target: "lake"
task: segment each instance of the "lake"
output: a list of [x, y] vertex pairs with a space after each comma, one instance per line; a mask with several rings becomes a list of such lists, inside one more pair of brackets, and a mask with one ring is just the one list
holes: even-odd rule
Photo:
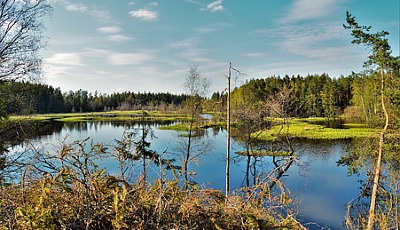
[[[280, 179], [289, 190], [291, 195], [298, 203], [298, 218], [308, 229], [345, 229], [343, 225], [347, 203], [352, 200], [357, 198], [359, 192], [358, 187], [358, 176], [347, 177], [347, 167], [337, 166], [336, 162], [342, 154], [346, 154], [346, 149], [351, 143], [347, 141], [316, 142], [308, 141], [295, 141], [293, 147], [298, 159]], [[40, 146], [46, 151], [52, 152], [59, 148], [64, 138], [69, 143], [89, 137], [95, 142], [100, 142], [110, 146], [115, 144], [115, 139], [121, 140], [124, 132], [139, 128], [144, 124], [136, 123], [110, 122], [88, 122], [66, 123], [55, 122], [50, 125], [51, 129], [46, 133], [41, 133], [32, 140], [35, 146]], [[206, 153], [199, 156], [197, 161], [189, 164], [189, 171], [193, 171], [197, 174], [191, 179], [202, 186], [225, 191], [225, 166], [226, 144], [226, 131], [219, 128], [208, 128], [197, 139], [208, 143], [209, 148]], [[154, 139], [147, 138], [147, 141], [151, 142], [150, 149], [159, 153], [166, 151], [165, 156], [179, 156], [180, 143], [185, 139], [176, 131], [158, 129], [159, 126], [172, 124], [172, 122], [152, 122], [145, 124], [151, 127], [154, 133]], [[239, 188], [246, 185], [246, 175], [247, 158], [233, 153], [243, 149], [243, 143], [232, 138], [231, 181], [230, 179], [231, 189]], [[256, 170], [259, 173], [267, 173], [274, 168], [271, 156], [258, 158]], [[100, 165], [106, 167], [110, 173], [118, 170], [118, 163], [112, 159], [105, 159]], [[20, 151], [29, 146], [21, 144], [12, 148], [12, 152]], [[156, 176], [156, 171], [152, 174], [150, 169], [149, 177]], [[138, 163], [138, 170], [142, 166]], [[260, 143], [266, 145], [271, 143]]]

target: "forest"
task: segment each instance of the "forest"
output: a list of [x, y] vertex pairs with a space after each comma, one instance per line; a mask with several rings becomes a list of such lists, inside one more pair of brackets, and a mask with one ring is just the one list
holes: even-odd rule
[[58, 88], [43, 84], [38, 84], [22, 81], [9, 81], [0, 84], [0, 92], [2, 100], [1, 102], [5, 109], [7, 115], [21, 115], [55, 113], [86, 112], [95, 112], [115, 110], [132, 110], [139, 109], [144, 105], [146, 109], [157, 110], [165, 110], [169, 105], [169, 109], [175, 110], [177, 106], [181, 105], [186, 98], [186, 95], [174, 95], [170, 93], [136, 93], [130, 92], [114, 93], [109, 95], [96, 92], [92, 93], [82, 89], [75, 91], [63, 92]]
[[[379, 113], [379, 102], [374, 99], [379, 93], [378, 74], [366, 75], [351, 75], [346, 77], [332, 78], [325, 74], [320, 75], [296, 76], [274, 76], [261, 79], [251, 79], [233, 90], [231, 101], [233, 107], [245, 104], [256, 104], [260, 101], [268, 101], [284, 91], [288, 94], [285, 103], [286, 113], [293, 117], [323, 117], [332, 118], [344, 115], [360, 118], [364, 121], [369, 121]], [[43, 84], [37, 84], [26, 82], [10, 81], [0, 84], [0, 92], [6, 115], [21, 115], [55, 113], [84, 112], [96, 112], [118, 110], [133, 110], [143, 108], [150, 110], [176, 110], [180, 108], [188, 95], [176, 95], [169, 93], [124, 92], [120, 93], [107, 94], [83, 90], [64, 92], [57, 88]], [[209, 111], [217, 111], [222, 108], [226, 107], [226, 93], [215, 92], [205, 101], [205, 108]]]

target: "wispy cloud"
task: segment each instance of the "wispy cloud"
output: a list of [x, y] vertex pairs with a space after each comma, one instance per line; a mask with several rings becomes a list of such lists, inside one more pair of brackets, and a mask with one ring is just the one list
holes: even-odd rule
[[207, 10], [211, 11], [209, 12], [214, 12], [223, 10], [225, 8], [222, 5], [223, 0], [218, 0], [216, 1], [215, 1], [207, 5]]
[[112, 17], [109, 11], [107, 10], [93, 9], [89, 11], [91, 16], [92, 16], [100, 20], [100, 21], [104, 21], [107, 22], [111, 20], [112, 18]]
[[128, 41], [133, 39], [134, 38], [123, 35], [119, 34], [116, 34], [108, 36], [108, 39], [115, 42], [121, 42]]
[[274, 28], [255, 31], [256, 34], [261, 34], [262, 36], [266, 36], [268, 41], [272, 41], [269, 44], [274, 46], [280, 50], [285, 52], [308, 57], [312, 58], [336, 55], [346, 48], [336, 45], [336, 41], [347, 38], [345, 32], [342, 27], [340, 22], [318, 22], [320, 23], [304, 24], [300, 26], [292, 24], [279, 25], [278, 27]]
[[84, 48], [81, 54], [88, 57], [105, 57], [110, 55], [113, 53], [110, 50], [94, 48]]
[[176, 48], [186, 48], [195, 46], [195, 43], [196, 45], [198, 41], [194, 39], [187, 39], [185, 40], [174, 42], [168, 45], [169, 47]]
[[197, 5], [202, 6], [203, 6], [205, 5], [201, 2], [194, 0], [185, 0], [185, 2], [186, 2]]
[[154, 11], [152, 11], [145, 9], [140, 9], [138, 10], [134, 10], [129, 12], [130, 16], [144, 21], [157, 21], [158, 19], [158, 13]]
[[133, 38], [125, 35], [119, 34], [118, 33], [122, 32], [122, 29], [114, 26], [115, 27], [99, 27], [97, 30], [101, 33], [105, 34], [109, 34], [107, 37], [107, 39], [115, 42], [122, 42], [130, 40], [134, 39]]
[[81, 62], [81, 58], [79, 54], [77, 53], [57, 53], [50, 57], [45, 60], [46, 63], [59, 65], [70, 66], [83, 66], [85, 65]]
[[102, 22], [108, 22], [113, 18], [108, 10], [100, 9], [99, 9], [94, 6], [90, 6], [90, 7], [84, 4], [78, 4], [69, 2], [71, 1], [65, 0], [58, 0], [60, 1], [55, 1], [54, 4], [56, 3], [60, 4], [65, 7], [66, 10], [68, 11], [82, 13], [86, 13]]
[[158, 6], [158, 3], [156, 2], [151, 2], [147, 5], [151, 6], [156, 7]]
[[99, 27], [97, 30], [102, 33], [109, 34], [113, 34], [118, 33], [122, 31], [122, 29], [118, 27]]
[[183, 58], [189, 60], [194, 63], [206, 63], [211, 61], [211, 59], [205, 57], [206, 52], [207, 54], [207, 50], [203, 48], [199, 48], [198, 43], [199, 41], [196, 39], [187, 39], [185, 40], [179, 41], [169, 44], [169, 47], [176, 49], [179, 55]]
[[308, 25], [304, 25], [300, 28], [297, 26], [293, 26], [289, 25], [285, 27], [280, 27], [276, 35], [281, 37], [281, 40], [278, 39], [277, 46], [284, 50], [288, 52], [306, 56], [311, 57], [320, 57], [332, 55], [337, 55], [338, 53], [343, 47], [334, 46], [333, 41], [342, 39], [344, 37], [344, 33], [340, 23], [318, 23], [316, 24]]
[[206, 49], [196, 48], [193, 47], [191, 48], [186, 49], [182, 52], [181, 53], [182, 57], [189, 60], [194, 63], [204, 63], [211, 62], [211, 59], [207, 58], [204, 57], [206, 52]]
[[143, 51], [145, 52], [131, 53], [115, 53], [109, 56], [109, 62], [114, 65], [135, 65], [140, 64], [144, 62], [152, 60], [154, 57], [153, 52], [149, 51]]
[[78, 4], [66, 3], [66, 10], [74, 12], [84, 13], [88, 11], [88, 7], [87, 6], [82, 4]]
[[256, 53], [246, 53], [245, 56], [250, 57], [260, 57], [264, 55], [264, 53], [254, 52]]
[[227, 23], [215, 23], [208, 26], [195, 28], [195, 31], [199, 33], [209, 33], [217, 31], [221, 31], [223, 29], [228, 28], [233, 26], [233, 24]]
[[295, 0], [293, 4], [289, 8], [287, 12], [284, 17], [279, 21], [282, 23], [291, 23], [304, 20], [317, 19], [323, 17], [329, 16], [333, 12], [336, 10], [339, 5], [343, 0], [317, 0], [319, 1], [311, 0]]

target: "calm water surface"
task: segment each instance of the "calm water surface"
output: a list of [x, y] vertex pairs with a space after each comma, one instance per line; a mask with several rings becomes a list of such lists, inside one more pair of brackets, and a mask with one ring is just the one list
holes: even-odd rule
[[[310, 229], [344, 229], [343, 222], [345, 216], [347, 203], [353, 199], [357, 198], [358, 192], [358, 177], [347, 177], [347, 168], [336, 166], [336, 162], [342, 154], [346, 154], [346, 148], [349, 143], [343, 142], [328, 142], [322, 143], [298, 142], [294, 144], [294, 149], [300, 160], [293, 164], [281, 180], [289, 189], [292, 197], [299, 201], [299, 214], [298, 219]], [[79, 123], [57, 123], [56, 127], [48, 134], [37, 137], [34, 141], [37, 145], [42, 145], [49, 152], [60, 147], [60, 143], [65, 139], [67, 143], [90, 137], [92, 141], [113, 145], [116, 139], [120, 140], [125, 130], [132, 130], [139, 127], [139, 123], [127, 125], [123, 123], [107, 122], [81, 122]], [[212, 145], [207, 154], [201, 155], [198, 162], [190, 164], [189, 170], [197, 173], [193, 180], [199, 184], [216, 189], [225, 190], [225, 165], [226, 143], [226, 131], [209, 129], [204, 134], [203, 139]], [[176, 131], [156, 129], [161, 124], [151, 123], [156, 138], [147, 140], [151, 142], [150, 148], [160, 153], [167, 149], [169, 154], [177, 152], [182, 139]], [[246, 161], [244, 157], [235, 156], [231, 166], [231, 188], [239, 188], [245, 185]], [[273, 168], [272, 157], [265, 157], [260, 160], [257, 172], [267, 172]], [[111, 172], [118, 170], [118, 163], [110, 158], [101, 163]], [[241, 143], [233, 140], [232, 155], [236, 151], [243, 149]], [[14, 152], [25, 148], [21, 145], [14, 147]]]

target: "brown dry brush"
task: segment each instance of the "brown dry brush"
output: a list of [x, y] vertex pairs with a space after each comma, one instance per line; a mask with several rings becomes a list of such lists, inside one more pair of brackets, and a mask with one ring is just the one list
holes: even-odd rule
[[86, 141], [73, 143], [69, 146], [64, 145], [59, 156], [54, 158], [62, 162], [58, 165], [58, 171], [43, 173], [38, 173], [34, 167], [26, 171], [24, 176], [19, 183], [0, 185], [0, 229], [304, 229], [290, 214], [289, 208], [291, 202], [283, 188], [278, 194], [271, 193], [266, 184], [250, 190], [250, 192], [238, 190], [235, 194], [225, 197], [220, 190], [201, 189], [196, 186], [185, 189], [180, 184], [180, 178], [168, 179], [164, 176], [147, 183], [139, 179], [135, 183], [123, 181], [116, 175], [110, 175], [103, 169], [98, 169], [93, 162], [94, 157], [106, 150], [100, 145], [91, 145], [90, 150], [84, 148]]

